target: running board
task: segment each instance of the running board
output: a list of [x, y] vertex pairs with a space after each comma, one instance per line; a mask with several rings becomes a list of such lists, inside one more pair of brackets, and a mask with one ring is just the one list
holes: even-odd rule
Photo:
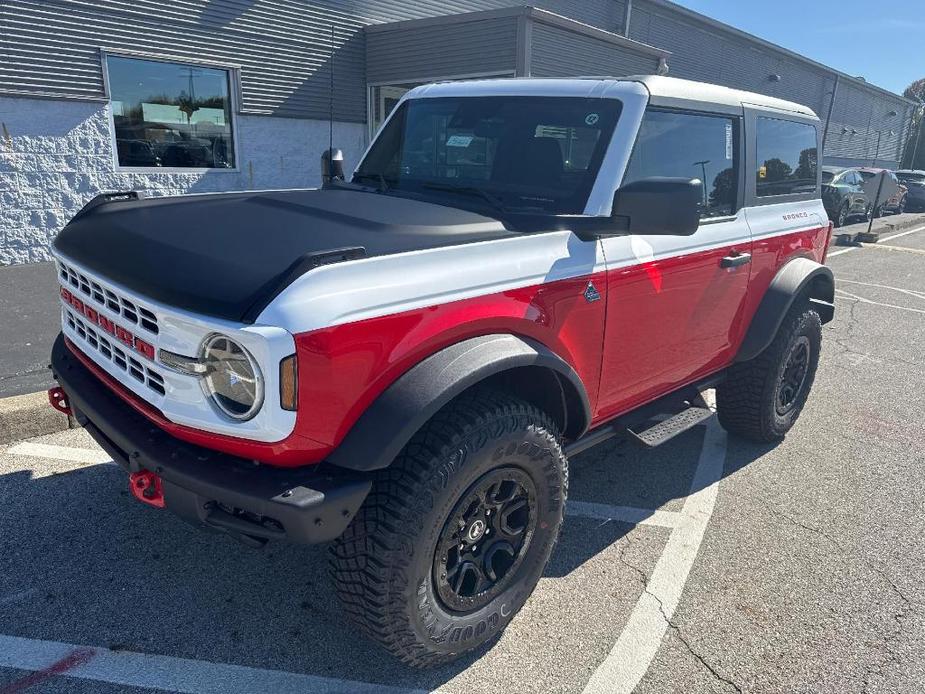
[[700, 424], [712, 416], [713, 411], [705, 407], [692, 406], [646, 429], [639, 431], [629, 428], [624, 431], [631, 439], [647, 447], [654, 448], [664, 443], [678, 435]]
[[[648, 447], [653, 447], [661, 444], [708, 419], [714, 413], [707, 406], [702, 396], [702, 391], [716, 387], [723, 379], [726, 373], [720, 372], [701, 381], [676, 391], [598, 426], [576, 440], [568, 442], [563, 449], [567, 456], [575, 456], [613, 437], [622, 435]], [[661, 420], [650, 426], [655, 419]]]

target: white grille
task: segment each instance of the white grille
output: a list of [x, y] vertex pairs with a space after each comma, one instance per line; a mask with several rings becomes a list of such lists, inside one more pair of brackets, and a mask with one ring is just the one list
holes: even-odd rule
[[159, 333], [158, 319], [152, 311], [129, 300], [112, 289], [90, 278], [59, 260], [58, 262], [60, 279], [63, 284], [77, 290], [81, 294], [90, 299], [100, 307], [104, 307], [117, 314], [133, 325], [137, 325], [154, 335]]
[[113, 338], [103, 333], [99, 329], [88, 324], [69, 309], [65, 308], [65, 317], [68, 327], [77, 334], [82, 341], [84, 347], [89, 347], [128, 374], [137, 381], [144, 384], [153, 391], [163, 396], [165, 393], [164, 378], [154, 370], [144, 364], [127, 351]]

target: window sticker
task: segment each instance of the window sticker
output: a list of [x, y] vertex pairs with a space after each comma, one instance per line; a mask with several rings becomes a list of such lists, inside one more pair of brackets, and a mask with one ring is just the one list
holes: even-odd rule
[[595, 125], [599, 120], [599, 114], [595, 112], [591, 112], [586, 115], [585, 119], [585, 123], [590, 126]]
[[733, 156], [733, 127], [731, 123], [726, 123], [725, 128], [725, 158], [728, 160], [732, 160]]
[[474, 138], [474, 136], [468, 135], [460, 135], [456, 134], [449, 137], [446, 142], [446, 146], [451, 147], [468, 147]]

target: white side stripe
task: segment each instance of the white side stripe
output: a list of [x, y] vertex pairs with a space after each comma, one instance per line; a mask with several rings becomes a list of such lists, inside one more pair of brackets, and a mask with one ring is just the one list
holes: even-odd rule
[[[300, 277], [282, 292], [258, 317], [257, 323], [282, 327], [294, 334], [512, 290], [675, 257], [681, 257], [751, 241], [744, 209], [733, 219], [705, 225], [693, 236], [630, 235], [607, 239], [602, 242], [584, 242], [568, 231], [544, 233], [369, 258], [319, 267]], [[806, 232], [819, 225], [762, 234], [761, 239]]]

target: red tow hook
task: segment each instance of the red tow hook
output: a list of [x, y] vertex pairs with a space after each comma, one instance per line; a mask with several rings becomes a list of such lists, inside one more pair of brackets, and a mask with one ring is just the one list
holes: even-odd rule
[[152, 472], [143, 470], [130, 474], [129, 484], [132, 495], [138, 500], [146, 504], [159, 508], [165, 508], [165, 502], [161, 478]]
[[47, 392], [48, 399], [52, 407], [58, 411], [66, 415], [71, 416], [73, 413], [70, 407], [68, 398], [63, 389], [59, 386], [49, 389]]

